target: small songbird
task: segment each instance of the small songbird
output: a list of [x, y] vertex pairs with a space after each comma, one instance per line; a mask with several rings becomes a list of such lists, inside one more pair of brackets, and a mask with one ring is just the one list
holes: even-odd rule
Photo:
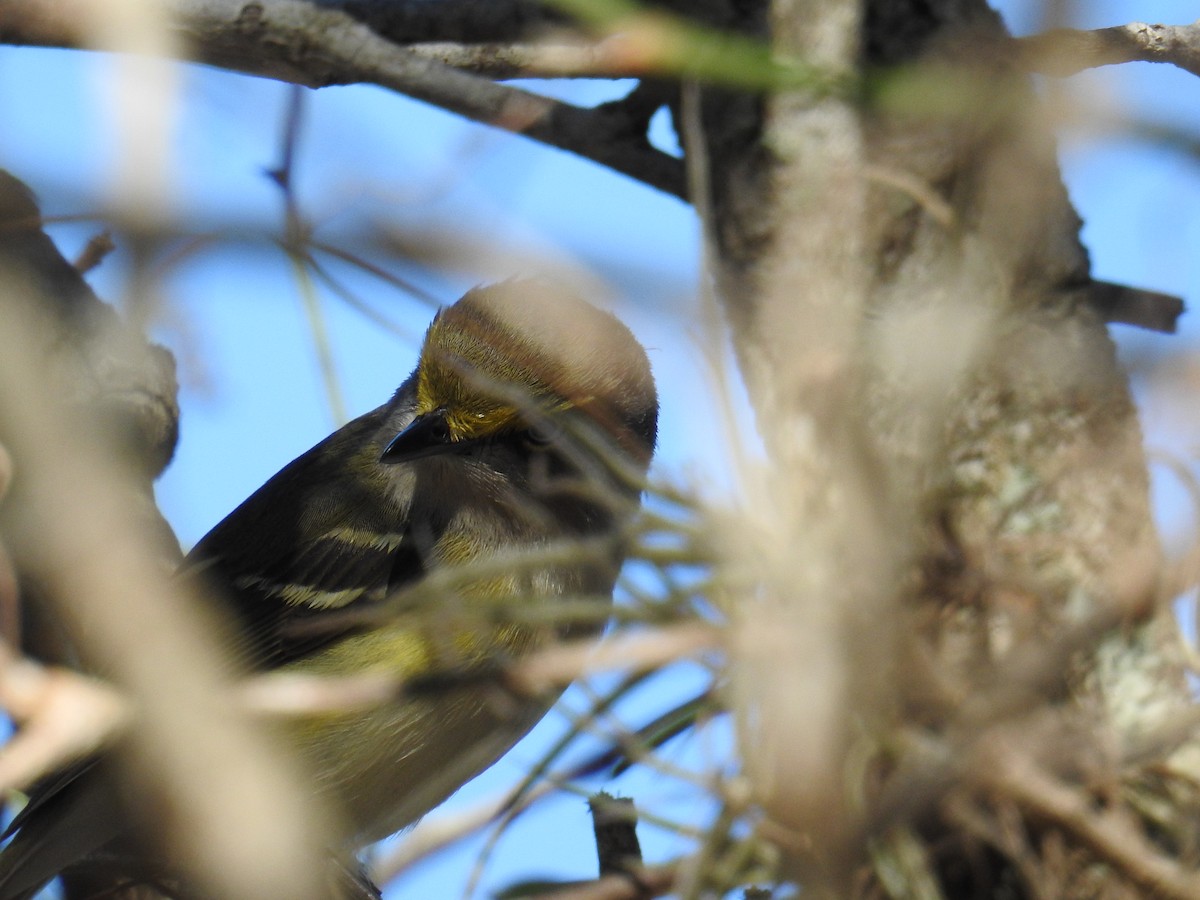
[[[543, 716], [554, 697], [514, 697], [482, 676], [561, 637], [603, 627], [602, 605], [573, 604], [576, 616], [555, 615], [569, 600], [610, 599], [622, 557], [621, 529], [636, 510], [656, 439], [658, 403], [646, 353], [618, 319], [544, 282], [515, 280], [473, 290], [437, 314], [425, 335], [417, 367], [388, 403], [352, 421], [281, 470], [199, 542], [182, 566], [230, 606], [238, 656], [252, 669], [338, 676], [378, 673], [405, 682], [442, 677], [438, 687], [419, 692], [400, 691], [383, 704], [305, 715], [280, 727], [325, 799], [342, 815], [354, 847], [385, 837], [412, 823], [501, 756]], [[0, 854], [0, 900], [28, 896], [82, 853], [98, 849], [116, 834], [98, 834], [87, 842], [51, 814], [74, 787], [51, 778], [47, 803], [35, 790], [10, 847]]]

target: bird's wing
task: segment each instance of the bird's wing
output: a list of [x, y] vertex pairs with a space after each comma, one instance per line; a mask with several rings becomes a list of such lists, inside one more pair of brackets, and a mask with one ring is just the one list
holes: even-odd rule
[[2, 837], [16, 836], [0, 855], [0, 897], [4, 900], [23, 900], [30, 897], [66, 867], [93, 852], [116, 836], [121, 829], [119, 818], [112, 815], [115, 804], [110, 782], [99, 773], [104, 763], [100, 757], [90, 757], [46, 777], [31, 791], [29, 801], [8, 826]]
[[[367, 479], [346, 477], [347, 454], [325, 441], [284, 468], [206, 535], [187, 557], [183, 572], [200, 576], [232, 604], [246, 662], [258, 669], [278, 667], [307, 655], [364, 624], [364, 608], [383, 599], [391, 589], [421, 576], [421, 560], [403, 527], [407, 511], [399, 507], [384, 486]], [[378, 426], [371, 413], [334, 435], [350, 448], [358, 449]]]

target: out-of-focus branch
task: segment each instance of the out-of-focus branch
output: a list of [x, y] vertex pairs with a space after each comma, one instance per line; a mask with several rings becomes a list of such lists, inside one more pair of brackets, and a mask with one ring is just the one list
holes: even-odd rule
[[[479, 78], [398, 46], [343, 12], [299, 0], [174, 0], [169, 6], [171, 24], [191, 59], [238, 71], [312, 87], [357, 83], [377, 84], [481, 122], [509, 130], [585, 157], [675, 196], [684, 196], [682, 163], [650, 145], [644, 133], [631, 132], [623, 120]], [[71, 16], [50, 0], [9, 0], [0, 7], [0, 42], [71, 47], [88, 45], [88, 36]]]
[[650, 671], [703, 651], [719, 648], [723, 635], [717, 628], [702, 624], [686, 623], [679, 625], [630, 634], [596, 645], [592, 642], [572, 642], [555, 646], [513, 665], [509, 676], [505, 681], [533, 694], [568, 684], [584, 675], [605, 670]]
[[30, 660], [17, 659], [5, 645], [0, 645], [0, 704], [22, 727], [0, 750], [0, 790], [25, 790], [38, 779], [60, 767], [82, 758], [109, 744], [130, 721], [131, 711], [126, 700], [108, 685], [65, 669], [43, 667]]
[[[176, 813], [158, 824], [163, 842], [196, 880], [217, 896], [254, 898], [278, 892], [284, 896], [319, 898], [324, 870], [325, 823], [309, 797], [299, 797], [294, 786], [303, 782], [227, 704], [227, 681], [220, 673], [222, 656], [212, 623], [199, 614], [200, 604], [179, 598], [180, 584], [168, 582], [128, 500], [133, 492], [117, 464], [105, 465], [102, 445], [88, 439], [89, 429], [69, 426], [61, 417], [59, 400], [46, 389], [45, 362], [36, 352], [39, 332], [17, 311], [37, 307], [13, 301], [0, 308], [0, 412], [14, 457], [18, 459], [22, 503], [9, 502], [15, 526], [9, 532], [14, 555], [56, 604], [86, 656], [127, 691], [140, 712], [137, 727], [131, 731], [126, 769]], [[230, 816], [229, 797], [237, 797], [238, 815]]]
[[407, 680], [378, 674], [339, 678], [291, 673], [268, 673], [249, 678], [238, 687], [239, 702], [250, 712], [272, 716], [294, 716], [373, 705], [403, 696], [427, 696], [470, 684], [495, 684], [519, 695], [533, 697], [561, 689], [583, 676], [611, 670], [649, 671], [720, 646], [721, 633], [713, 626], [690, 623], [629, 634], [597, 645], [591, 638], [558, 643], [521, 660], [489, 666], [433, 673], [418, 679]]
[[[117, 761], [153, 802], [135, 810], [111, 810], [112, 834], [128, 826], [121, 817], [169, 807], [173, 815], [154, 822], [156, 840], [205, 893], [227, 897], [322, 896], [329, 822], [294, 786], [303, 782], [227, 700], [232, 669], [224, 661], [216, 631], [197, 598], [181, 598], [182, 584], [169, 580], [159, 533], [161, 518], [146, 513], [149, 480], [164, 464], [174, 444], [174, 380], [170, 357], [122, 328], [113, 310], [100, 302], [42, 232], [33, 196], [18, 180], [0, 172], [0, 271], [5, 289], [0, 309], [0, 418], [5, 446], [14, 461], [13, 487], [4, 503], [5, 542], [22, 577], [37, 586], [38, 605], [51, 604], [80, 657], [115, 683], [139, 714]], [[35, 681], [10, 681], [6, 699], [31, 728], [13, 746], [7, 765], [33, 773], [32, 751], [49, 757], [48, 737], [57, 740], [58, 752], [75, 753], [110, 734], [122, 712], [103, 692], [62, 681], [70, 690]], [[31, 691], [55, 705], [74, 695], [93, 707], [91, 735], [52, 733], [57, 712], [28, 708]], [[230, 816], [228, 798], [237, 797], [238, 815]]]
[[322, 7], [341, 9], [385, 37], [398, 43], [414, 41], [451, 41], [472, 43], [515, 40], [550, 26], [561, 25], [565, 19], [548, 5], [534, 0], [438, 0], [437, 4], [421, 0], [317, 0]]
[[[998, 735], [1006, 729], [1016, 730], [1044, 707], [1046, 698], [1064, 694], [1072, 671], [1071, 661], [1135, 615], [1150, 612], [1142, 601], [1152, 590], [1153, 572], [1142, 572], [1140, 591], [1133, 591], [1120, 603], [1094, 609], [1084, 620], [1067, 625], [1060, 632], [1015, 648], [1008, 657], [983, 671], [960, 700], [940, 739], [932, 741], [918, 729], [904, 734], [902, 743], [908, 744], [907, 761], [884, 781], [867, 827], [870, 834], [882, 833], [899, 821], [910, 822], [918, 820], [966, 775], [987, 768], [978, 761]], [[1045, 745], [1061, 735], [1043, 735]], [[1176, 737], [1181, 741], [1184, 736], [1155, 733], [1154, 737]], [[1064, 732], [1068, 723], [1058, 722]]]
[[1055, 77], [1067, 77], [1089, 68], [1138, 61], [1168, 63], [1200, 77], [1200, 21], [1188, 25], [1171, 25], [1136, 23], [1094, 30], [1057, 29], [1017, 40], [1019, 57], [1023, 65], [1030, 71]]
[[640, 869], [633, 873], [607, 875], [596, 880], [540, 895], [548, 900], [647, 900], [670, 893], [677, 884], [679, 865], [665, 865]]
[[1156, 897], [1186, 900], [1200, 896], [1200, 876], [1158, 852], [1146, 838], [1131, 815], [1119, 809], [1098, 809], [1095, 800], [1081, 789], [1071, 787], [1048, 774], [1029, 757], [1017, 751], [1009, 749], [992, 754], [988, 764], [979, 766], [978, 774], [983, 782], [1002, 799], [1010, 800], [1033, 818], [1061, 828], [1114, 867], [1133, 883]]
[[449, 42], [431, 42], [408, 45], [409, 51], [420, 57], [437, 61], [451, 67], [495, 79], [523, 77], [534, 78], [590, 77], [603, 78], [641, 77], [644, 71], [622, 46], [622, 41], [610, 38], [601, 42], [578, 39], [573, 41], [559, 40], [534, 43], [487, 44], [468, 44]]
[[1127, 324], [1165, 333], [1175, 333], [1178, 319], [1186, 309], [1182, 298], [1154, 291], [1103, 281], [1093, 281], [1087, 286], [1088, 303], [1098, 311], [1105, 321]]
[[[152, 480], [162, 471], [174, 452], [178, 431], [177, 388], [173, 358], [163, 348], [148, 344], [119, 320], [114, 310], [99, 299], [74, 265], [65, 259], [43, 229], [41, 215], [32, 193], [20, 180], [0, 169], [0, 268], [8, 294], [6, 302], [14, 308], [22, 301], [30, 303], [42, 316], [44, 348], [55, 355], [54, 367], [76, 366], [74, 377], [64, 377], [56, 387], [63, 392], [57, 401], [86, 410], [104, 409], [110, 421], [107, 425], [121, 443], [122, 462], [137, 469], [143, 491], [148, 497]], [[147, 509], [147, 515], [156, 518], [164, 534], [170, 531], [155, 509]], [[177, 545], [167, 564], [173, 567], [178, 560]], [[41, 368], [48, 370], [52, 362], [47, 359]]]
[[417, 864], [477, 833], [506, 814], [524, 811], [560, 787], [553, 782], [543, 782], [529, 789], [514, 803], [512, 794], [508, 792], [499, 797], [487, 800], [460, 813], [442, 814], [434, 813], [422, 820], [392, 849], [375, 861], [371, 868], [372, 880], [381, 885], [385, 885]]
[[91, 237], [81, 253], [73, 260], [72, 265], [81, 274], [85, 274], [100, 265], [104, 258], [116, 249], [116, 244], [110, 232], [106, 230]]
[[[896, 578], [893, 567], [908, 524], [889, 521], [892, 511], [887, 487], [877, 479], [860, 402], [867, 364], [859, 331], [867, 298], [865, 153], [858, 106], [841, 96], [799, 89], [772, 93], [761, 100], [761, 134], [743, 146], [752, 130], [740, 123], [747, 110], [725, 108], [709, 93], [702, 114], [712, 171], [716, 275], [745, 382], [772, 463], [767, 471], [746, 474], [745, 519], [731, 523], [724, 547], [733, 627], [731, 704], [738, 718], [746, 771], [773, 824], [812, 837], [804, 851], [789, 854], [784, 869], [816, 892], [841, 893], [855, 813], [845, 801], [844, 768], [854, 717], [870, 718], [879, 697], [874, 681], [889, 668], [890, 645], [875, 625], [887, 621]], [[860, 57], [860, 5], [828, 0], [798, 6], [779, 0], [767, 12], [774, 53], [835, 73], [852, 73]], [[732, 146], [747, 155], [728, 159]]]
[[612, 874], [634, 875], [644, 865], [641, 849], [636, 830], [637, 820], [637, 809], [632, 799], [615, 797], [605, 792], [600, 792], [589, 798], [589, 811], [592, 815], [600, 875], [602, 877]]

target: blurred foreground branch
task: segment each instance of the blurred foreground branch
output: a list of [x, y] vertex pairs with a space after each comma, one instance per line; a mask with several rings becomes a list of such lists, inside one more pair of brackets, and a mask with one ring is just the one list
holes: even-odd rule
[[0, 751], [0, 791], [25, 790], [38, 779], [61, 767], [79, 760], [114, 742], [132, 718], [132, 711], [126, 700], [106, 684], [65, 669], [43, 667], [31, 660], [17, 658], [5, 647], [0, 649], [0, 705], [20, 727], [15, 735]]
[[[216, 896], [254, 898], [275, 893], [296, 898], [323, 897], [328, 823], [297, 790], [292, 767], [226, 703], [232, 670], [219, 647], [215, 624], [199, 613], [200, 603], [181, 597], [185, 587], [169, 579], [162, 561], [161, 538], [137, 501], [145, 490], [141, 466], [121, 452], [128, 444], [126, 430], [106, 416], [111, 404], [76, 405], [72, 401], [104, 391], [141, 371], [120, 354], [128, 345], [115, 341], [111, 309], [81, 310], [55, 287], [62, 282], [81, 291], [65, 273], [74, 273], [41, 232], [29, 193], [6, 174], [0, 185], [11, 202], [0, 209], [10, 214], [0, 225], [0, 260], [4, 265], [4, 293], [0, 303], [0, 428], [15, 465], [13, 489], [3, 506], [5, 538], [26, 589], [35, 587], [40, 602], [51, 604], [88, 667], [109, 677], [129, 696], [139, 715], [122, 746], [124, 774], [174, 815], [142, 823], [199, 884]], [[64, 326], [50, 311], [64, 308], [72, 323], [66, 344], [54, 339]], [[113, 358], [112, 365], [89, 369], [82, 361]], [[230, 818], [229, 797], [238, 797], [238, 816]], [[108, 826], [116, 832], [126, 825], [114, 815]], [[97, 720], [97, 741], [106, 723]], [[20, 738], [8, 749], [20, 753]], [[155, 389], [136, 382], [148, 394]]]

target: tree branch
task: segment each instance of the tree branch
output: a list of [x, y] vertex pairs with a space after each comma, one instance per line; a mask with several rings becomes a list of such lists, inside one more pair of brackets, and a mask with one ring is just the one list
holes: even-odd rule
[[614, 797], [603, 790], [589, 797], [588, 806], [592, 818], [598, 858], [600, 877], [611, 875], [624, 875], [636, 877], [636, 871], [644, 867], [642, 852], [636, 831], [637, 819], [637, 810], [632, 798]]
[[620, 78], [641, 77], [643, 68], [622, 51], [618, 41], [592, 41], [580, 39], [549, 42], [525, 43], [480, 43], [432, 42], [411, 44], [407, 47], [414, 55], [492, 79], [524, 77], [547, 78], [580, 77]]
[[641, 869], [635, 874], [606, 875], [596, 880], [571, 886], [543, 895], [550, 900], [647, 900], [667, 894], [675, 887], [678, 873], [678, 865], [666, 865]]
[[1057, 29], [1018, 40], [1021, 62], [1030, 71], [1055, 77], [1067, 77], [1088, 68], [1138, 61], [1172, 64], [1194, 75], [1200, 76], [1200, 20], [1190, 25], [1171, 26], [1158, 24], [1132, 23], [1126, 25], [1088, 31], [1069, 29]]
[[[626, 117], [612, 115], [610, 109], [587, 110], [481, 78], [390, 42], [345, 12], [301, 0], [173, 0], [168, 5], [172, 25], [191, 60], [250, 74], [311, 87], [360, 83], [375, 84], [449, 110], [470, 119], [503, 128], [591, 160], [677, 197], [685, 196], [681, 161], [650, 146], [644, 132], [631, 131]], [[0, 8], [0, 43], [84, 48], [91, 42], [78, 21], [47, 0], [7, 0]]]
[[473, 43], [519, 39], [546, 27], [565, 23], [563, 16], [537, 0], [439, 0], [435, 4], [419, 0], [315, 0], [320, 7], [341, 9], [379, 34], [397, 43], [421, 41], [445, 41]]
[[1132, 325], [1169, 334], [1175, 333], [1179, 316], [1185, 311], [1184, 301], [1176, 296], [1104, 281], [1092, 281], [1088, 287], [1088, 303], [1099, 312], [1106, 322], [1114, 322]]
[[1031, 816], [1058, 826], [1112, 865], [1132, 882], [1157, 897], [1184, 899], [1200, 895], [1200, 876], [1159, 852], [1136, 825], [1136, 820], [1119, 809], [1098, 809], [1096, 803], [1083, 791], [1072, 787], [1048, 774], [1031, 759], [1016, 751], [995, 753], [994, 766], [986, 770], [983, 781], [1000, 796], [1009, 799]]
[[44, 667], [32, 660], [18, 658], [5, 643], [0, 643], [0, 706], [22, 726], [0, 750], [0, 790], [25, 789], [50, 772], [83, 758], [109, 744], [128, 725], [132, 711], [126, 697], [107, 684], [64, 668]]

